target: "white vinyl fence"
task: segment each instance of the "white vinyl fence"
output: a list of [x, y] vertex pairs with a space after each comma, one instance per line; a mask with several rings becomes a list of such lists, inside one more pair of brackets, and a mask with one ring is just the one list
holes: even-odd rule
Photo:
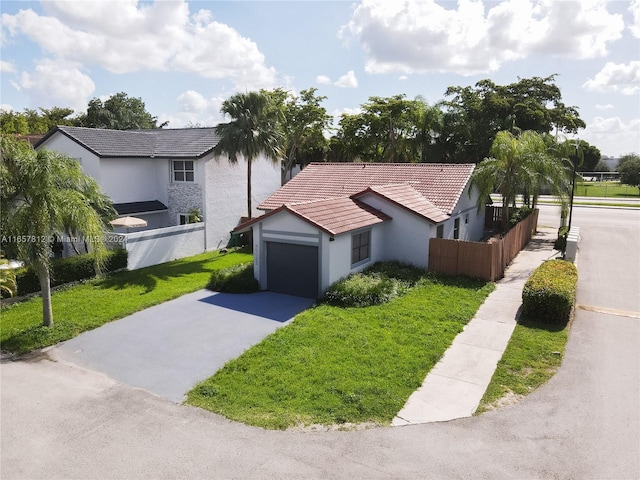
[[126, 248], [128, 255], [128, 269], [133, 270], [174, 260], [205, 252], [205, 224], [202, 222], [130, 233], [113, 233], [109, 235], [121, 238], [115, 239], [118, 246]]

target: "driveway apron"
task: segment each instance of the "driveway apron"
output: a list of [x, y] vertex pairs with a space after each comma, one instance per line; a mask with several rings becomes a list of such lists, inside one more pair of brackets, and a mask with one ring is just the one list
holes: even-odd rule
[[296, 314], [311, 306], [314, 300], [268, 292], [249, 294], [226, 294], [200, 290], [171, 301], [149, 308], [81, 335], [50, 350], [49, 354], [56, 359], [73, 363], [89, 369], [101, 372], [121, 383], [145, 389], [176, 402], [181, 402], [188, 391], [198, 382], [212, 375], [226, 363], [280, 327], [290, 322]]

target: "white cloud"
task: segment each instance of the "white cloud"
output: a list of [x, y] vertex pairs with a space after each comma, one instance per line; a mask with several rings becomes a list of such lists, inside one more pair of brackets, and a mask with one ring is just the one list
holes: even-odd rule
[[595, 107], [596, 109], [601, 110], [609, 110], [614, 108], [615, 107], [611, 104], [606, 104], [604, 105], [600, 104], [596, 104]]
[[624, 26], [621, 15], [610, 14], [602, 0], [564, 2], [549, 0], [506, 0], [496, 4], [477, 0], [459, 0], [455, 9], [448, 8], [452, 3], [439, 4], [432, 0], [407, 0], [403, 2], [390, 2], [386, 0], [364, 0], [355, 10], [350, 22], [341, 29], [341, 36], [352, 36], [359, 40], [367, 55], [366, 71], [372, 73], [399, 72], [403, 73], [450, 72], [466, 75], [497, 70], [502, 63], [537, 53], [542, 53], [573, 58], [588, 58], [606, 55], [608, 43], [620, 38]]
[[343, 88], [357, 88], [358, 84], [357, 79], [353, 70], [350, 70], [345, 74], [339, 77], [337, 81], [332, 81], [331, 78], [325, 75], [318, 75], [316, 78], [316, 83], [324, 85], [331, 85]]
[[75, 64], [49, 60], [43, 60], [37, 63], [34, 73], [22, 72], [18, 80], [12, 83], [17, 90], [28, 94], [33, 100], [33, 104], [46, 108], [57, 106], [71, 107], [77, 112], [86, 110], [88, 99], [95, 89], [95, 85], [91, 78], [82, 72]]
[[403, 81], [407, 80], [408, 78], [408, 76], [406, 75], [401, 75], [398, 79], [398, 80]]
[[640, 153], [640, 119], [636, 118], [626, 122], [618, 117], [595, 117], [580, 134], [580, 138], [585, 140], [599, 148], [602, 154], [617, 157], [631, 152]]
[[605, 92], [619, 92], [625, 95], [633, 95], [640, 92], [640, 61], [632, 61], [628, 64], [616, 64], [612, 62], [607, 62], [601, 71], [597, 73], [595, 77], [584, 83], [583, 87], [590, 91]]
[[73, 62], [84, 65], [96, 65], [114, 73], [124, 73], [142, 70], [177, 70], [215, 79], [230, 78], [240, 90], [275, 86], [276, 70], [266, 65], [264, 56], [250, 39], [241, 36], [235, 29], [214, 20], [210, 11], [202, 10], [189, 17], [189, 5], [184, 1], [171, 2], [157, 1], [152, 4], [141, 3], [136, 0], [124, 0], [116, 2], [72, 2], [61, 0], [42, 2], [46, 15], [39, 15], [30, 9], [21, 10], [14, 15], [2, 14], [3, 35], [15, 36], [24, 35], [36, 43], [49, 55], [59, 61]]
[[11, 62], [0, 60], [0, 72], [9, 73], [14, 73], [16, 72], [15, 67]]
[[224, 98], [220, 96], [208, 98], [196, 91], [192, 90], [187, 90], [179, 95], [176, 100], [179, 104], [178, 112], [173, 115], [164, 114], [158, 115], [159, 123], [169, 121], [170, 128], [177, 128], [184, 127], [188, 125], [212, 126], [225, 121], [220, 111]]
[[353, 70], [349, 70], [346, 74], [341, 76], [335, 83], [336, 86], [344, 88], [357, 88], [358, 84], [357, 79]]
[[14, 111], [14, 109], [12, 105], [8, 104], [0, 104], [0, 112], [9, 112]]
[[629, 11], [631, 12], [633, 19], [628, 28], [636, 38], [640, 38], [640, 0], [632, 0], [629, 7]]

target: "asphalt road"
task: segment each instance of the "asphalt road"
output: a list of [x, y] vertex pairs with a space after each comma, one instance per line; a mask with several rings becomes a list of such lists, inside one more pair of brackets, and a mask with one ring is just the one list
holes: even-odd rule
[[[640, 479], [640, 319], [625, 314], [639, 312], [638, 249], [640, 238], [640, 212], [592, 209], [573, 212], [576, 224], [581, 226], [578, 303], [615, 310], [615, 314], [577, 309], [562, 367], [547, 384], [518, 403], [481, 416], [444, 423], [343, 432], [273, 432], [245, 426], [195, 408], [177, 405], [147, 392], [118, 384], [104, 375], [67, 364], [40, 358], [1, 363], [1, 479], [48, 478], [257, 478], [312, 478], [387, 479], [449, 478]], [[543, 206], [542, 223], [551, 215]]]

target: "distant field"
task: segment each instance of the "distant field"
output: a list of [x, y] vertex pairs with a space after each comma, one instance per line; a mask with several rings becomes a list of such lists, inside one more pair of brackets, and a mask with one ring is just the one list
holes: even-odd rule
[[578, 182], [575, 186], [574, 194], [577, 196], [596, 197], [625, 198], [623, 197], [636, 197], [640, 196], [639, 188], [633, 186], [621, 184], [618, 182]]

